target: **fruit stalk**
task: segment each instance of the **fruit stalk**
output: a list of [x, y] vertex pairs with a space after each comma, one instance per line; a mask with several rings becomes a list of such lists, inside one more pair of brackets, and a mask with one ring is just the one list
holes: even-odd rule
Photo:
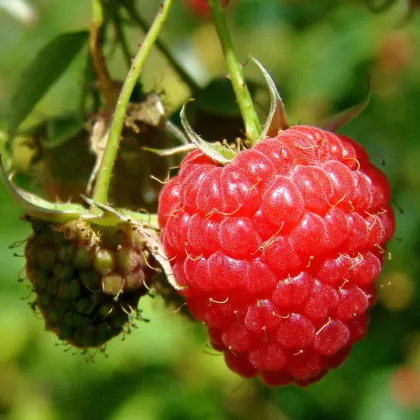
[[145, 61], [169, 13], [173, 0], [163, 1], [152, 25], [134, 60], [124, 83], [117, 102], [111, 126], [108, 140], [103, 157], [93, 195], [93, 200], [100, 203], [107, 204], [108, 198], [108, 194], [112, 171], [117, 154], [124, 122], [126, 112], [132, 92], [142, 71]]
[[221, 45], [230, 74], [230, 78], [244, 122], [246, 131], [246, 136], [252, 145], [257, 142], [261, 134], [261, 126], [248, 88], [246, 84], [242, 66], [235, 52], [220, 0], [208, 0], [208, 2]]

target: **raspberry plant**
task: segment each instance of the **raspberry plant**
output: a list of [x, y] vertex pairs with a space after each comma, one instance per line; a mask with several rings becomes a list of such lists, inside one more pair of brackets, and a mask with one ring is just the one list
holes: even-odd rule
[[[46, 328], [70, 345], [84, 349], [104, 346], [110, 339], [129, 329], [135, 318], [141, 319], [141, 299], [153, 286], [169, 304], [185, 300], [190, 316], [206, 325], [211, 346], [223, 354], [228, 368], [245, 378], [259, 377], [265, 385], [274, 387], [294, 384], [304, 387], [320, 380], [330, 369], [337, 368], [349, 355], [354, 344], [366, 337], [370, 309], [376, 298], [375, 282], [387, 257], [387, 245], [396, 229], [388, 178], [372, 163], [365, 149], [355, 141], [334, 131], [363, 111], [366, 101], [331, 119], [325, 126], [289, 125], [284, 104], [268, 71], [252, 57], [265, 79], [271, 100], [267, 121], [262, 125], [254, 105], [255, 97], [234, 48], [223, 11], [228, 2], [217, 0], [186, 2], [196, 15], [213, 20], [229, 72], [230, 86], [222, 85], [234, 98], [234, 106], [243, 120], [231, 131], [237, 134], [235, 142], [227, 142], [225, 132], [214, 134], [218, 142], [207, 142], [192, 129], [185, 104], [181, 110], [181, 128], [166, 110], [164, 100], [157, 92], [144, 92], [138, 77], [155, 42], [190, 90], [192, 97], [201, 97], [219, 83], [201, 87], [158, 38], [174, 0], [163, 0], [151, 27], [136, 10], [134, 1], [116, 2], [93, 0], [90, 33], [63, 34], [44, 49], [29, 69], [34, 72], [47, 65], [57, 78], [88, 39], [90, 53], [85, 77], [97, 86], [90, 97], [84, 98], [82, 117], [68, 116], [72, 128], [62, 136], [60, 146], [67, 151], [69, 139], [84, 137], [86, 146], [77, 150], [87, 158], [81, 183], [69, 193], [62, 185], [68, 175], [59, 174], [62, 149], [52, 160], [41, 139], [30, 132], [36, 151], [29, 166], [44, 158], [36, 186], [44, 190], [36, 193], [18, 187], [12, 172], [1, 171], [8, 190], [22, 208], [34, 231], [25, 244], [26, 272], [35, 296], [33, 305], [42, 313]], [[104, 52], [106, 25], [112, 25], [130, 70], [123, 84], [112, 79]], [[16, 112], [10, 121], [9, 134], [12, 139], [24, 119], [55, 78], [37, 84], [29, 101], [16, 100]], [[127, 16], [147, 33], [134, 59], [130, 55], [120, 24]], [[157, 189], [150, 187], [149, 176], [162, 176], [171, 165], [176, 166], [179, 153], [187, 153], [173, 178], [165, 180], [157, 208]], [[70, 45], [66, 61], [54, 69], [55, 54]], [[45, 188], [50, 180], [44, 173], [54, 173], [57, 190]], [[157, 270], [164, 274], [155, 279]]]

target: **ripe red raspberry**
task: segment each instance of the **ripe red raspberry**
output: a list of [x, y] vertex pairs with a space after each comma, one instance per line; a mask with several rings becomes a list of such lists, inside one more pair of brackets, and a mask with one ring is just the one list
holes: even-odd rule
[[394, 214], [390, 204], [390, 187], [383, 173], [370, 163], [366, 151], [351, 139], [309, 126], [296, 126], [282, 132], [276, 137], [260, 141], [252, 149], [241, 152], [232, 162], [224, 166], [214, 162], [200, 151], [191, 152], [183, 161], [178, 175], [165, 186], [160, 196], [159, 215], [163, 245], [171, 261], [177, 282], [186, 287], [182, 292], [192, 314], [207, 325], [212, 346], [223, 353], [230, 369], [247, 379], [258, 375], [269, 387], [293, 383], [304, 387], [318, 380], [345, 360], [354, 343], [365, 337], [368, 321], [368, 310], [375, 300], [374, 282], [381, 272], [386, 244], [393, 235], [395, 226]]

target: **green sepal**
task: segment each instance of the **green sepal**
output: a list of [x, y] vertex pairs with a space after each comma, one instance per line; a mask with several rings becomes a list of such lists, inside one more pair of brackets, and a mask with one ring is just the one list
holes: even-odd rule
[[[164, 272], [170, 285], [177, 290], [182, 290], [186, 288], [179, 285], [176, 280], [171, 267], [170, 262], [163, 248], [163, 246], [159, 238], [156, 216], [137, 213], [124, 210], [116, 210], [106, 205], [97, 202], [89, 198], [83, 196], [82, 198], [92, 207], [96, 207], [102, 211], [99, 215], [91, 214], [83, 216], [83, 219], [95, 224], [104, 225], [117, 224], [122, 222], [132, 224], [140, 235], [144, 245], [159, 264]], [[149, 223], [145, 223], [144, 218], [148, 219]]]
[[207, 142], [203, 139], [194, 131], [190, 125], [186, 116], [186, 104], [184, 104], [181, 110], [180, 117], [181, 115], [181, 122], [189, 140], [199, 149], [207, 156], [214, 161], [222, 165], [225, 165], [233, 161], [236, 156], [236, 154], [233, 150], [229, 149], [218, 143], [211, 143]]
[[359, 103], [329, 118], [324, 122], [323, 127], [325, 130], [335, 132], [339, 129], [344, 125], [353, 120], [363, 112], [370, 102], [372, 94], [370, 87], [369, 86], [368, 96]]
[[258, 66], [262, 73], [267, 83], [271, 99], [270, 111], [266, 122], [263, 128], [261, 139], [268, 137], [273, 137], [277, 135], [279, 131], [287, 129], [289, 125], [286, 112], [284, 103], [273, 80], [271, 76], [263, 66], [256, 58], [251, 56], [251, 60]]
[[108, 205], [103, 204], [85, 196], [81, 195], [81, 197], [91, 208], [95, 208], [99, 210], [98, 212], [93, 212], [82, 215], [81, 218], [94, 224], [104, 226], [111, 226], [123, 223], [131, 223], [148, 225], [152, 229], [158, 230], [157, 221], [157, 216], [153, 214], [140, 213], [124, 209], [115, 209]]
[[183, 153], [187, 153], [197, 148], [194, 144], [193, 144], [189, 143], [187, 144], [170, 148], [163, 149], [159, 149], [147, 147], [142, 147], [143, 150], [150, 152], [162, 157], [165, 156], [171, 156]]

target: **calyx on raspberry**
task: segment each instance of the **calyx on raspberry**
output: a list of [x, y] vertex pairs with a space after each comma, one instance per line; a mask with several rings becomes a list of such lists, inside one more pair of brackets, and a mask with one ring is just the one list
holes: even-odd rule
[[183, 117], [187, 133], [199, 149], [188, 154], [182, 163], [178, 174], [162, 190], [158, 211], [162, 242], [173, 269], [179, 291], [185, 298], [191, 313], [206, 325], [212, 346], [223, 353], [228, 367], [245, 378], [257, 376], [270, 387], [294, 383], [303, 387], [320, 380], [329, 370], [338, 366], [346, 359], [353, 345], [364, 338], [368, 323], [368, 311], [375, 301], [375, 282], [381, 271], [388, 241], [393, 237], [395, 226], [394, 214], [390, 204], [391, 191], [385, 175], [371, 163], [365, 149], [350, 138], [312, 126], [288, 126], [282, 102], [269, 75], [265, 73], [274, 102], [264, 131], [266, 135], [252, 148], [238, 152], [226, 162], [224, 154], [208, 145], [202, 148]]

